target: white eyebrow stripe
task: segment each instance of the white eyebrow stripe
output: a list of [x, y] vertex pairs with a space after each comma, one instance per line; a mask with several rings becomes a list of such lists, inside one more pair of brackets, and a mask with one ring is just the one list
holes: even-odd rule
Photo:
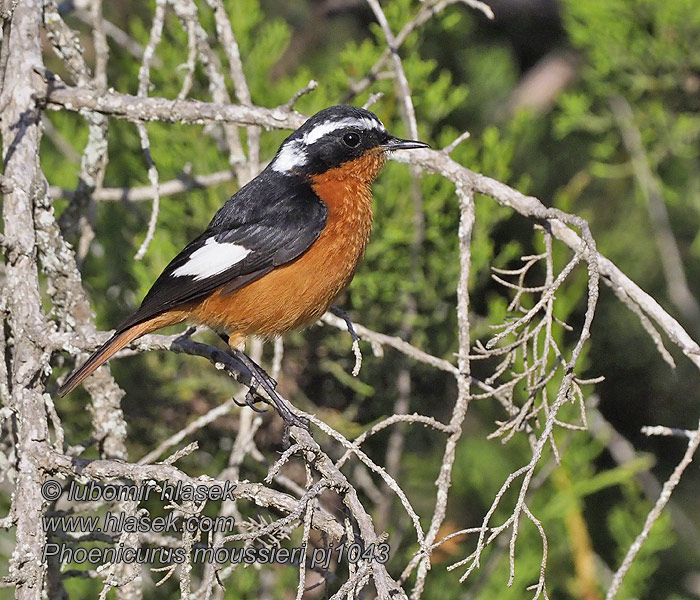
[[192, 253], [187, 262], [172, 272], [173, 276], [194, 276], [194, 280], [200, 280], [217, 275], [238, 263], [250, 254], [252, 250], [240, 245], [231, 243], [219, 243], [213, 237], [206, 240], [205, 244]]
[[339, 129], [345, 128], [372, 129], [380, 131], [386, 130], [380, 121], [364, 117], [360, 118], [350, 118], [339, 120], [332, 120], [326, 121], [316, 126], [310, 131], [305, 134], [302, 139], [305, 145], [310, 145], [317, 141], [329, 133]]
[[344, 128], [371, 129], [379, 131], [386, 131], [383, 123], [378, 119], [362, 117], [337, 120], [328, 120], [317, 125], [300, 139], [295, 139], [285, 143], [270, 166], [274, 171], [288, 174], [297, 168], [304, 166], [308, 163], [308, 155], [303, 148], [312, 144], [331, 132]]
[[277, 156], [274, 160], [271, 166], [273, 170], [283, 173], [287, 173], [295, 168], [303, 166], [308, 162], [308, 157], [299, 140], [292, 140], [282, 146]]

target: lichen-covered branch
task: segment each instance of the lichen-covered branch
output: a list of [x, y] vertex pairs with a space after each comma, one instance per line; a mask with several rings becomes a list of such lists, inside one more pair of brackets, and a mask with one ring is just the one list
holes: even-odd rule
[[2, 291], [2, 301], [6, 310], [3, 326], [9, 331], [1, 352], [8, 369], [9, 397], [2, 399], [13, 413], [16, 424], [16, 476], [12, 518], [16, 528], [16, 544], [10, 562], [8, 580], [16, 586], [16, 597], [20, 600], [37, 600], [42, 599], [46, 565], [41, 562], [45, 538], [41, 523], [44, 506], [41, 491], [44, 474], [38, 463], [38, 449], [50, 438], [43, 394], [43, 382], [49, 371], [48, 361], [49, 357], [42, 346], [41, 337], [48, 328], [42, 309], [36, 260], [36, 238], [33, 207], [43, 179], [39, 166], [40, 115], [33, 97], [41, 83], [33, 73], [33, 69], [42, 65], [40, 26], [41, 22], [41, 6], [39, 0], [28, 0], [17, 5], [10, 19], [9, 34], [3, 36], [3, 56], [8, 57], [4, 69], [0, 104], [3, 108], [0, 126], [4, 174], [12, 183], [12, 191], [4, 195], [3, 208], [5, 263], [5, 279]]
[[58, 83], [42, 91], [38, 96], [48, 109], [58, 110], [63, 109], [78, 112], [86, 108], [113, 117], [137, 121], [178, 122], [196, 124], [203, 124], [207, 122], [234, 123], [242, 125], [257, 125], [265, 127], [295, 129], [305, 121], [306, 117], [294, 111], [190, 100], [174, 100], [156, 97], [141, 97], [113, 92], [102, 92], [79, 87], [72, 87]]

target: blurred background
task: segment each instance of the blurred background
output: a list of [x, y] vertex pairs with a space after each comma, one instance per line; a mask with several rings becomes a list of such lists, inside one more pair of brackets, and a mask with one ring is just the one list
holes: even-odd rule
[[[700, 340], [700, 10], [693, 0], [491, 0], [492, 22], [460, 1], [446, 7], [409, 36], [400, 49], [417, 112], [420, 137], [439, 149], [467, 129], [472, 136], [451, 154], [462, 164], [588, 220], [599, 249]], [[644, 437], [639, 428], [648, 424], [695, 429], [700, 412], [700, 372], [669, 344], [677, 368], [669, 367], [636, 317], [603, 285], [601, 297], [579, 374], [606, 380], [588, 388], [590, 432], [558, 431], [563, 463], [541, 481], [530, 506], [542, 521], [549, 538], [548, 586], [550, 598], [600, 598], [668, 476], [686, 449], [682, 439]], [[405, 165], [389, 164], [375, 185], [375, 227], [367, 255], [349, 290], [337, 302], [358, 322], [383, 333], [401, 336], [430, 353], [455, 361], [458, 203], [450, 183], [434, 175], [421, 178], [417, 192]], [[340, 102], [362, 105], [372, 92], [385, 94], [372, 108], [395, 134], [406, 135], [390, 67], [380, 70], [367, 89], [354, 93], [386, 47], [380, 30], [364, 0], [227, 0], [254, 104], [271, 107], [284, 103], [313, 77], [321, 85], [295, 105], [306, 114]], [[448, 420], [457, 393], [452, 377], [388, 351], [376, 358], [366, 343], [360, 377], [350, 376], [354, 359], [347, 334], [316, 326], [286, 337], [280, 389], [287, 397], [350, 437], [398, 408]], [[84, 279], [101, 329], [109, 330], [135, 308], [162, 268], [201, 229], [238, 184], [232, 182], [163, 198], [155, 237], [143, 261], [132, 260], [146, 232], [151, 202], [98, 202], [91, 213], [96, 236], [82, 256]], [[140, 457], [185, 424], [230, 397], [235, 386], [197, 359], [163, 351], [112, 361], [112, 371], [127, 393], [124, 402], [131, 457]], [[627, 577], [619, 598], [700, 599], [700, 476], [692, 465]], [[479, 524], [505, 477], [530, 459], [527, 440], [516, 435], [508, 444], [485, 438], [506, 415], [496, 402], [473, 402], [459, 447], [444, 533]], [[523, 256], [543, 250], [530, 222], [488, 198], [478, 197], [471, 280], [472, 338], [488, 339], [491, 325], [503, 322], [512, 293], [491, 280], [491, 267], [514, 268]], [[507, 551], [463, 585], [443, 567], [471, 553], [473, 541], [460, 537], [440, 549], [425, 598], [525, 598], [524, 588], [537, 579], [541, 548], [535, 528], [525, 527], [518, 541], [516, 582], [507, 589]], [[162, 180], [227, 170], [228, 159], [206, 127], [149, 123], [153, 156]], [[420, 514], [431, 514], [443, 442], [440, 434], [412, 426], [405, 437], [399, 474], [405, 490]], [[42, 165], [51, 185], [74, 190], [88, 128], [76, 114], [54, 113], [43, 139]], [[110, 157], [104, 187], [148, 185], [148, 176], [134, 125], [113, 119], [109, 131]], [[152, 71], [153, 95], [175, 97], [181, 87], [188, 38], [171, 10]], [[237, 425], [236, 414], [218, 420], [197, 438], [201, 449], [183, 463], [190, 474], [223, 469]], [[123, 0], [104, 4], [105, 17], [139, 46], [147, 43], [154, 3]], [[110, 37], [109, 85], [122, 92], [136, 92], [139, 63], [123, 44]], [[557, 293], [556, 316], [580, 328], [585, 308], [585, 267]], [[57, 404], [70, 443], [89, 437], [90, 421], [82, 391]], [[399, 565], [413, 552], [406, 516], [390, 506], [386, 526]], [[382, 4], [395, 34], [424, 6], [415, 0], [384, 0]], [[84, 33], [85, 58], [92, 63], [89, 31], [78, 3], [60, 5], [68, 24]], [[241, 598], [259, 589], [258, 573], [249, 568], [228, 587], [224, 597]], [[280, 420], [268, 415], [256, 441], [266, 451], [280, 450]], [[263, 132], [261, 158], [268, 161], [288, 131]], [[368, 453], [382, 463], [389, 434], [378, 434], [367, 446]], [[296, 575], [290, 568], [270, 597], [286, 598]], [[69, 584], [76, 597], [93, 597], [94, 583], [77, 579]], [[198, 66], [191, 98], [212, 99]], [[215, 30], [211, 11], [201, 2], [200, 21], [211, 37]], [[148, 598], [170, 597], [176, 587], [145, 590]], [[46, 66], [62, 72], [47, 43]], [[265, 476], [262, 467], [250, 464], [248, 478]], [[561, 334], [560, 343], [570, 353], [572, 340]]]

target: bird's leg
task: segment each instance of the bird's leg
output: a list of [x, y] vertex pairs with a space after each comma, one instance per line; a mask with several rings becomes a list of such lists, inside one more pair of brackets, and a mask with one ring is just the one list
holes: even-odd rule
[[[218, 332], [219, 337], [228, 345], [231, 351], [230, 354], [235, 358], [241, 362], [234, 352], [237, 350], [243, 353], [244, 343], [238, 343], [232, 339], [232, 336], [224, 333]], [[277, 381], [268, 374], [265, 370], [258, 366], [261, 376], [265, 378], [270, 386], [275, 389], [277, 385]], [[257, 388], [257, 386], [253, 381], [253, 386]], [[251, 360], [257, 367], [257, 363]], [[255, 375], [252, 372], [251, 375]]]
[[360, 339], [348, 314], [342, 309], [336, 306], [330, 306], [330, 312], [339, 317], [345, 321], [349, 333], [352, 339], [352, 349], [355, 356], [355, 364], [352, 371], [352, 376], [358, 376], [362, 363], [362, 355], [359, 343]]
[[[299, 426], [309, 431], [309, 425], [308, 420], [298, 416], [293, 413], [288, 402], [278, 395], [275, 391], [277, 383], [267, 372], [241, 350], [229, 343], [229, 337], [225, 334], [219, 334], [221, 338], [229, 344], [232, 356], [246, 367], [251, 374], [254, 381], [251, 381], [252, 386], [251, 391], [259, 386], [263, 389], [274, 404], [278, 412], [283, 419], [285, 424], [284, 441], [285, 446], [289, 444], [289, 428], [292, 426]], [[253, 399], [249, 393], [246, 399], [246, 403], [253, 408], [252, 404], [260, 401], [260, 397]], [[259, 411], [259, 409], [253, 409]]]
[[338, 306], [332, 305], [329, 309], [331, 313], [345, 321], [348, 331], [351, 336], [353, 343], [359, 343], [360, 339], [347, 312], [342, 309]]
[[307, 420], [296, 415], [292, 411], [288, 402], [281, 397], [275, 392], [274, 387], [270, 384], [270, 380], [274, 381], [263, 369], [242, 351], [234, 348], [232, 350], [234, 357], [246, 366], [257, 380], [259, 385], [266, 393], [272, 401], [285, 423], [285, 440], [288, 440], [289, 432], [289, 427], [296, 426], [309, 430], [309, 424]]
[[257, 379], [253, 373], [238, 357], [234, 356], [229, 343], [229, 335], [217, 331], [217, 335], [229, 346], [229, 350], [228, 354], [240, 365], [240, 373], [244, 379], [238, 381], [249, 388], [244, 402], [239, 402], [234, 398], [233, 400], [236, 405], [243, 407], [247, 406], [256, 412], [261, 413], [268, 412], [264, 409], [257, 408], [255, 404], [265, 401], [265, 398], [260, 395], [258, 391], [258, 386]]
[[361, 549], [360, 555], [364, 554], [365, 548], [364, 540], [357, 526], [357, 520], [348, 507], [343, 503], [341, 503], [342, 511], [345, 516], [346, 522], [349, 523], [349, 527], [352, 533], [353, 539], [350, 541], [347, 530], [341, 541], [348, 541], [352, 544], [355, 543], [359, 545]]

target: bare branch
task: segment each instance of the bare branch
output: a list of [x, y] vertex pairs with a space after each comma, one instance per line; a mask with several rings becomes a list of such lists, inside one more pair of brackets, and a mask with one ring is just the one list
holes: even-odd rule
[[[444, 371], [454, 374], [458, 374], [458, 369], [453, 364], [446, 360], [436, 357], [425, 352], [397, 337], [375, 332], [357, 323], [352, 323], [359, 337], [368, 341], [377, 346], [375, 353], [379, 352], [382, 346], [392, 347], [417, 361], [427, 364]], [[330, 313], [325, 313], [321, 319], [322, 322], [342, 330], [346, 330], [347, 326], [344, 320]]]
[[[494, 18], [493, 12], [486, 4], [475, 0], [438, 0], [440, 1], [426, 3], [411, 21], [406, 24], [395, 38], [394, 50], [398, 50], [411, 33], [451, 5], [461, 3], [483, 11], [490, 20]], [[386, 63], [392, 55], [391, 46], [384, 51], [367, 76], [358, 82], [350, 85], [350, 90], [342, 102], [348, 102], [356, 96], [364, 92], [379, 76]]]
[[399, 93], [403, 103], [404, 116], [408, 124], [409, 134], [412, 139], [418, 139], [418, 132], [415, 111], [411, 97], [410, 87], [400, 58], [398, 52], [397, 41], [391, 30], [385, 15], [381, 8], [378, 0], [367, 0], [384, 34], [393, 61]]
[[449, 144], [442, 149], [442, 150], [446, 155], [450, 155], [462, 142], [470, 138], [470, 131], [465, 131], [458, 136]]
[[[149, 220], [146, 236], [136, 253], [133, 259], [142, 260], [154, 236], [160, 204], [159, 181], [159, 175], [150, 150], [150, 143], [145, 124], [137, 121], [136, 125], [139, 135], [141, 146], [148, 168], [148, 177], [154, 191], [151, 216]], [[143, 59], [139, 71], [139, 84], [137, 93], [138, 97], [147, 97], [150, 83], [150, 69], [155, 50], [161, 39], [165, 16], [166, 0], [156, 0], [156, 7], [148, 43], [144, 51]]]
[[[459, 242], [460, 246], [460, 273], [457, 291], [458, 302], [457, 306], [459, 349], [457, 381], [458, 395], [449, 425], [452, 432], [446, 444], [437, 483], [437, 493], [434, 513], [425, 540], [426, 545], [432, 546], [437, 536], [438, 531], [446, 515], [448, 495], [456, 452], [456, 446], [461, 436], [463, 424], [471, 398], [469, 349], [470, 345], [469, 312], [469, 292], [468, 288], [471, 265], [471, 240], [475, 219], [474, 195], [471, 187], [457, 185], [457, 193], [460, 204]], [[430, 564], [428, 554], [419, 562], [417, 577], [411, 596], [411, 600], [417, 600], [421, 597]], [[412, 565], [409, 565], [402, 575], [402, 580], [406, 577]]]
[[676, 437], [693, 439], [696, 431], [677, 428], [671, 428], [659, 425], [657, 426], [648, 426], [642, 427], [641, 431], [644, 435], [651, 436], [655, 436]]
[[318, 82], [312, 79], [305, 87], [301, 89], [294, 93], [287, 103], [283, 104], [281, 108], [284, 110], [292, 110], [298, 100], [303, 96], [310, 93], [318, 87]]
[[109, 55], [109, 47], [106, 36], [105, 28], [105, 24], [102, 13], [102, 0], [91, 0], [91, 4], [90, 8], [93, 31], [93, 39], [95, 50], [95, 69], [94, 84], [96, 88], [103, 89], [107, 86], [107, 66]]
[[0, 122], [4, 174], [14, 188], [3, 198], [4, 243], [12, 249], [5, 257], [5, 277], [2, 294], [5, 311], [2, 326], [6, 327], [13, 344], [3, 335], [4, 347], [0, 349], [6, 366], [10, 395], [2, 400], [16, 414], [16, 478], [13, 499], [13, 519], [16, 525], [16, 545], [11, 558], [6, 582], [15, 585], [15, 597], [21, 600], [40, 600], [47, 566], [41, 560], [46, 537], [41, 522], [44, 504], [41, 492], [43, 474], [37, 460], [37, 453], [43, 441], [50, 439], [43, 393], [42, 374], [50, 371], [49, 357], [41, 346], [41, 334], [49, 329], [42, 308], [37, 267], [33, 259], [36, 245], [33, 212], [35, 196], [42, 180], [39, 164], [39, 151], [41, 135], [40, 118], [34, 99], [39, 87], [32, 68], [42, 64], [40, 27], [41, 23], [41, 4], [39, 0], [27, 0], [16, 5], [11, 17], [11, 27], [4, 28], [2, 56], [6, 59], [0, 103], [2, 115]]
[[[217, 34], [220, 39], [228, 60], [230, 74], [233, 81], [237, 99], [243, 106], [252, 106], [252, 101], [246, 80], [238, 44], [232, 29], [231, 22], [226, 11], [222, 0], [207, 0], [214, 12]], [[258, 173], [260, 157], [260, 127], [250, 126], [246, 128], [248, 147], [248, 168], [240, 184], [245, 184]]]
[[546, 220], [553, 235], [575, 251], [581, 251], [586, 261], [595, 260], [600, 274], [611, 287], [618, 286], [666, 333], [673, 343], [677, 345], [691, 362], [700, 368], [700, 347], [677, 321], [662, 308], [655, 299], [641, 289], [607, 258], [598, 253], [592, 257], [582, 239], [563, 221], [551, 209], [547, 209], [539, 200], [531, 196], [526, 196], [504, 184], [463, 167], [442, 153], [429, 150], [416, 150], [411, 153], [411, 159], [397, 155], [393, 158], [400, 162], [410, 160], [431, 172], [439, 173], [457, 184], [471, 185], [476, 192], [492, 197], [502, 205], [508, 206], [524, 216]]
[[78, 87], [59, 86], [45, 91], [43, 99], [49, 109], [65, 109], [73, 111], [88, 109], [113, 117], [137, 121], [180, 122], [194, 124], [202, 124], [208, 122], [235, 123], [242, 125], [259, 125], [265, 127], [296, 129], [306, 120], [304, 116], [292, 111], [206, 102], [191, 100], [172, 100], [155, 97], [140, 98], [135, 96], [113, 92], [100, 92]]

